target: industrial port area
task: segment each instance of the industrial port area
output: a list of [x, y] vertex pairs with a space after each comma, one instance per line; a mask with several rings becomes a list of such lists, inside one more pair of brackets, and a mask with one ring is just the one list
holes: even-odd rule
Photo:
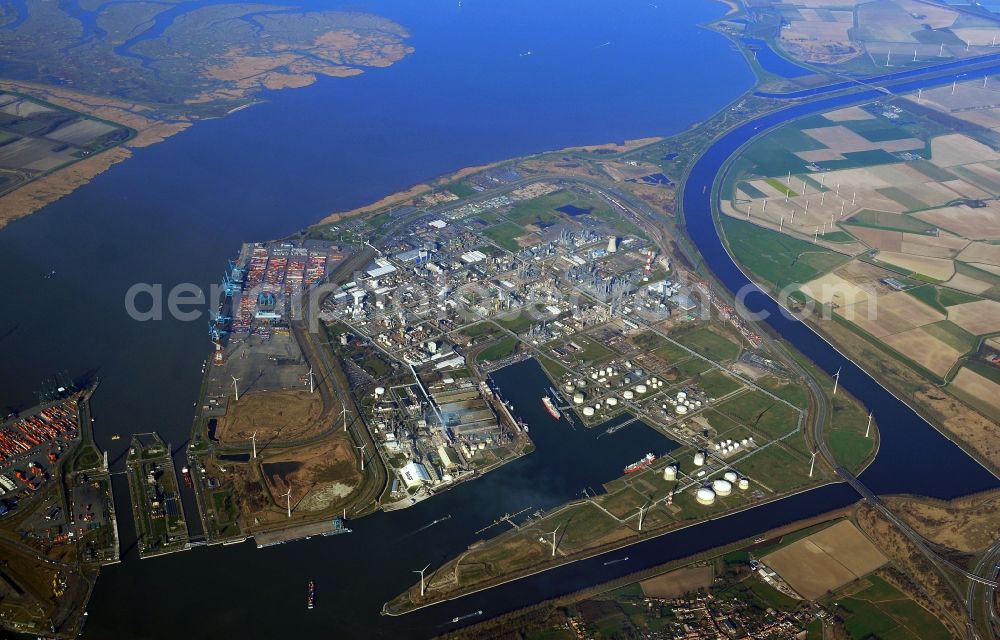
[[[579, 499], [541, 509], [502, 514], [476, 535], [489, 536], [429, 572], [384, 609], [394, 615], [535, 570], [621, 546], [698, 521], [766, 502], [832, 478], [832, 469], [817, 461], [806, 430], [808, 397], [801, 369], [773, 350], [712, 286], [678, 261], [668, 244], [614, 191], [568, 176], [535, 178], [517, 166], [489, 170], [403, 206], [317, 228], [294, 238], [245, 245], [225, 266], [207, 333], [209, 349], [188, 445], [176, 450], [156, 433], [133, 434], [124, 463], [140, 558], [251, 539], [261, 548], [300, 539], [351, 533], [350, 521], [373, 512], [404, 509], [534, 452], [533, 430], [613, 439], [628, 458]], [[67, 506], [48, 499], [25, 522], [52, 548], [74, 542], [82, 560], [97, 564], [117, 561], [118, 550], [107, 464], [88, 441], [63, 473]], [[76, 395], [10, 421], [3, 432], [3, 464], [23, 493], [42, 493], [56, 466], [83, 436]], [[534, 388], [531, 410], [506, 399], [501, 373], [531, 358], [540, 365], [546, 382]], [[864, 434], [847, 432], [863, 460], [874, 445], [870, 420]], [[854, 413], [854, 427], [866, 418], [860, 406], [841, 394], [842, 416]]]
[[0, 568], [0, 618], [7, 628], [24, 633], [74, 636], [84, 620], [79, 603], [88, 601], [99, 566], [119, 562], [119, 544], [114, 500], [107, 462], [93, 445], [88, 401], [97, 383], [83, 389], [64, 387], [55, 389], [37, 406], [11, 416], [0, 427], [0, 551], [5, 559]]

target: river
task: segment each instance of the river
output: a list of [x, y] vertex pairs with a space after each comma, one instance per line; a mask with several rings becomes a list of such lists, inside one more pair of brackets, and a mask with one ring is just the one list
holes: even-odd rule
[[[326, 79], [307, 89], [272, 94], [269, 103], [197, 125], [166, 142], [141, 150], [70, 196], [0, 231], [0, 271], [11, 310], [0, 323], [0, 343], [7, 365], [0, 372], [0, 404], [25, 407], [44, 378], [64, 369], [74, 376], [96, 370], [103, 382], [93, 404], [97, 442], [117, 458], [132, 432], [156, 429], [177, 448], [185, 443], [208, 341], [203, 322], [132, 322], [123, 311], [124, 292], [134, 282], [210, 284], [241, 242], [283, 236], [315, 221], [330, 211], [356, 206], [457, 168], [553, 148], [675, 132], [710, 115], [752, 85], [747, 65], [723, 38], [694, 26], [722, 13], [720, 4], [675, 3], [667, 10], [644, 1], [535, 3], [528, 0], [405, 3], [386, 0], [348, 5], [396, 19], [410, 29], [417, 52], [392, 67], [347, 80]], [[545, 380], [533, 361], [495, 373], [499, 386], [530, 425], [539, 450], [490, 474], [407, 510], [352, 521], [353, 534], [256, 550], [251, 544], [206, 548], [141, 562], [129, 548], [124, 564], [104, 569], [92, 601], [84, 638], [339, 636], [409, 638], [440, 633], [449, 619], [482, 608], [489, 616], [856, 500], [850, 488], [835, 485], [644, 543], [627, 551], [631, 561], [603, 567], [603, 558], [582, 562], [401, 618], [379, 618], [382, 603], [413, 582], [418, 568], [438, 564], [476, 539], [475, 531], [506, 511], [552, 507], [616, 475], [623, 463], [671, 445], [638, 423], [604, 439], [596, 456], [595, 432], [573, 431], [550, 420], [538, 400]], [[846, 368], [841, 383], [873, 408], [883, 429], [882, 455], [864, 477], [878, 491], [913, 491], [945, 498], [994, 485], [996, 480], [854, 368]], [[710, 264], [730, 284], [739, 284], [696, 196], [700, 188], [686, 191], [693, 234]], [[830, 372], [839, 365], [837, 354], [799, 324], [778, 329]], [[700, 162], [691, 184], [710, 180], [726, 149]], [[317, 580], [317, 610], [304, 611], [305, 582]], [[414, 530], [450, 514], [451, 518], [414, 535]], [[130, 544], [130, 523], [123, 522], [123, 537]], [[726, 83], [705, 83], [708, 76], [727, 78]]]

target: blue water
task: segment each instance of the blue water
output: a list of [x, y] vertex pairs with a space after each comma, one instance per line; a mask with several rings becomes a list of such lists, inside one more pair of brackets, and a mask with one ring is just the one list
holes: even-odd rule
[[767, 71], [788, 78], [794, 78], [816, 73], [811, 70], [801, 66], [782, 56], [772, 49], [769, 43], [763, 40], [751, 38], [742, 38], [745, 44], [753, 47], [755, 60]]
[[[505, 2], [434, 0], [411, 3], [386, 0], [349, 5], [394, 17], [411, 30], [416, 53], [396, 65], [347, 80], [324, 79], [310, 88], [273, 94], [269, 102], [216, 121], [201, 122], [165, 143], [142, 149], [70, 196], [0, 231], [0, 283], [7, 299], [20, 302], [0, 320], [0, 406], [25, 407], [44, 378], [62, 369], [76, 375], [95, 370], [104, 381], [93, 403], [97, 441], [115, 460], [128, 444], [110, 441], [110, 434], [154, 430], [179, 447], [187, 435], [207, 347], [203, 322], [132, 322], [123, 310], [123, 295], [131, 283], [213, 283], [240, 242], [285, 236], [330, 212], [353, 207], [451, 170], [548, 149], [675, 132], [704, 119], [748, 88], [753, 80], [744, 60], [722, 37], [693, 26], [722, 14], [720, 4], [680, 3], [656, 10], [648, 2]], [[250, 545], [204, 549], [143, 562], [133, 559], [131, 523], [122, 518], [126, 563], [103, 571], [93, 598], [85, 638], [320, 637], [428, 637], [443, 630], [448, 619], [480, 608], [495, 613], [855, 500], [851, 490], [837, 485], [647, 543], [627, 552], [633, 561], [605, 567], [592, 560], [400, 619], [378, 616], [382, 602], [413, 582], [412, 569], [442, 562], [478, 538], [474, 531], [505, 511], [557, 505], [617, 474], [625, 463], [669, 442], [638, 424], [599, 441], [550, 421], [538, 400], [547, 382], [532, 362], [496, 374], [501, 388], [531, 425], [538, 452], [407, 511], [381, 514], [352, 523], [354, 534], [258, 551]], [[886, 433], [878, 463], [864, 476], [880, 491], [909, 490], [947, 497], [993, 485], [995, 481], [898, 403], [877, 395], [861, 372], [846, 367], [841, 383], [872, 404]], [[831, 371], [839, 357], [793, 325], [781, 328]], [[304, 616], [304, 583], [317, 579], [319, 609]], [[690, 222], [700, 243], [706, 230], [693, 200]], [[691, 184], [700, 185], [715, 177], [710, 164], [702, 163]], [[725, 271], [725, 258], [705, 245], [712, 265]], [[447, 514], [454, 517], [416, 535], [411, 532]], [[937, 478], [926, 472], [933, 462], [952, 471]], [[704, 83], [707, 69], [727, 83]]]

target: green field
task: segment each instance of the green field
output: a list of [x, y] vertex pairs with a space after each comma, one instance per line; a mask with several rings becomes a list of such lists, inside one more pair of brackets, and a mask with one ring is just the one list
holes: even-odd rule
[[741, 383], [719, 370], [714, 370], [701, 377], [697, 384], [711, 397], [718, 398], [722, 397], [743, 387]]
[[758, 386], [783, 399], [797, 407], [805, 409], [808, 403], [806, 389], [802, 384], [782, 379], [774, 375], [770, 375], [756, 381]]
[[717, 411], [771, 439], [783, 436], [795, 430], [798, 425], [798, 414], [796, 410], [764, 395], [758, 391], [754, 391], [723, 402], [715, 407]]
[[951, 637], [948, 631], [935, 616], [881, 578], [873, 575], [865, 578], [871, 586], [849, 596], [833, 596], [829, 605], [844, 621], [844, 625], [851, 638], [858, 640], [875, 637], [888, 639], [903, 638], [914, 638], [920, 640], [945, 640]]
[[822, 248], [809, 242], [803, 241], [726, 216], [721, 216], [720, 223], [730, 249], [738, 262], [747, 268], [755, 278], [780, 288], [790, 284], [807, 282], [847, 261], [848, 257]]
[[513, 354], [516, 350], [518, 343], [518, 339], [512, 336], [507, 336], [486, 348], [478, 355], [477, 360], [478, 362], [496, 361]]
[[726, 337], [714, 332], [706, 326], [702, 326], [673, 336], [675, 340], [692, 350], [714, 361], [730, 360], [740, 355], [741, 347]]
[[509, 251], [514, 252], [519, 251], [520, 246], [515, 239], [528, 233], [523, 228], [511, 222], [504, 222], [487, 229], [482, 233], [492, 240], [499, 246]]
[[867, 210], [862, 210], [847, 220], [844, 224], [872, 228], [914, 233], [925, 233], [935, 228], [934, 226], [915, 218], [898, 214]]

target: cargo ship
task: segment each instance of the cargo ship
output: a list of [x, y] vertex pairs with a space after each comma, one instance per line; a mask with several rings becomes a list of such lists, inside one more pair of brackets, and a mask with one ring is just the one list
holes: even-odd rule
[[181, 470], [184, 483], [189, 489], [193, 489], [193, 484], [190, 472], [190, 470], [187, 466], [183, 466]]
[[652, 453], [647, 453], [645, 457], [638, 461], [628, 465], [624, 469], [624, 474], [629, 474], [637, 472], [647, 468], [656, 460], [656, 456]]
[[561, 417], [561, 413], [552, 400], [548, 395], [542, 396], [542, 402], [548, 412], [554, 419], [559, 420]]
[[311, 610], [314, 608], [315, 598], [315, 585], [314, 581], [309, 581], [307, 589], [307, 609]]

